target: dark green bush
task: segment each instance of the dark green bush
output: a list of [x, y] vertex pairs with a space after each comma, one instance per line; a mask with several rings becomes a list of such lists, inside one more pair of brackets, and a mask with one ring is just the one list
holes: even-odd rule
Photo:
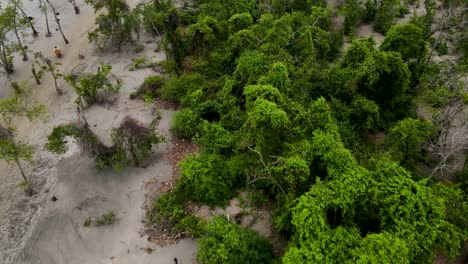
[[435, 48], [440, 55], [444, 55], [448, 54], [448, 46], [446, 42], [440, 42], [435, 45]]
[[203, 81], [202, 77], [198, 74], [185, 74], [179, 77], [175, 75], [168, 79], [166, 83], [160, 88], [160, 94], [162, 99], [165, 100], [179, 102], [187, 93], [195, 91], [203, 88]]
[[274, 258], [271, 247], [268, 241], [252, 230], [242, 228], [239, 225], [228, 222], [222, 218], [216, 217], [207, 225], [207, 232], [200, 240], [200, 249], [198, 255], [198, 259], [201, 264], [256, 264], [260, 263], [265, 264], [270, 263], [274, 263]]
[[168, 227], [171, 228], [182, 219], [186, 216], [185, 209], [184, 211], [183, 204], [184, 200], [180, 192], [176, 189], [163, 194], [159, 197], [153, 200], [151, 208], [147, 213], [147, 219], [151, 224], [164, 225], [164, 227]]
[[130, 99], [134, 99], [142, 95], [147, 96], [155, 97], [159, 95], [159, 93], [158, 89], [164, 84], [164, 80], [161, 76], [157, 75], [154, 75], [146, 77], [144, 81], [136, 91], [130, 94]]
[[188, 109], [184, 109], [180, 111], [173, 114], [172, 122], [170, 130], [175, 136], [184, 138], [191, 139], [197, 135], [198, 131], [198, 127], [201, 122], [201, 117], [193, 111]]
[[201, 136], [199, 140], [197, 140], [201, 143], [204, 152], [218, 154], [229, 154], [233, 146], [233, 137], [232, 133], [224, 129], [220, 124], [214, 123], [210, 123], [206, 120], [201, 127]]
[[191, 236], [193, 238], [197, 237], [201, 237], [204, 234], [205, 230], [205, 223], [202, 219], [198, 217], [193, 215], [190, 215], [183, 218], [175, 225], [174, 230], [178, 233], [184, 233]]
[[226, 165], [226, 161], [220, 156], [211, 154], [204, 154], [197, 156], [190, 156], [180, 163], [181, 171], [178, 186], [185, 195], [192, 200], [208, 204], [209, 206], [223, 205], [233, 196], [234, 192], [233, 188], [235, 183], [235, 179], [229, 169]]

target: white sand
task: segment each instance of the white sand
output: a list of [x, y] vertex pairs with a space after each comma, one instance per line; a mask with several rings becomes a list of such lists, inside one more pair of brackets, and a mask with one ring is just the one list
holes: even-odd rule
[[[43, 150], [43, 146], [52, 127], [75, 119], [74, 92], [65, 82], [58, 81], [65, 94], [57, 96], [50, 74], [45, 73], [41, 85], [36, 85], [31, 75], [32, 53], [27, 63], [15, 58], [16, 73], [11, 77], [16, 80], [28, 80], [36, 98], [47, 107], [49, 115], [48, 122], [31, 124], [24, 120], [18, 120], [19, 138], [31, 142], [37, 152], [35, 165], [25, 165], [37, 194], [27, 198], [18, 185], [21, 180], [16, 167], [0, 162], [0, 263], [173, 263], [173, 258], [177, 257], [180, 263], [191, 263], [195, 257], [197, 247], [195, 241], [185, 239], [176, 245], [162, 249], [155, 246], [139, 235], [144, 212], [141, 208], [145, 200], [144, 180], [156, 177], [159, 182], [171, 180], [171, 167], [164, 157], [146, 168], [129, 168], [119, 174], [110, 170], [98, 173], [91, 158], [81, 155], [78, 147], [71, 142], [69, 152], [63, 155], [55, 155]], [[128, 96], [143, 80], [145, 76], [155, 73], [148, 69], [131, 72], [127, 70], [133, 58], [144, 56], [158, 60], [164, 59], [164, 53], [153, 53], [154, 43], [145, 44], [145, 52], [138, 54], [134, 53], [134, 48], [130, 48], [121, 53], [95, 54], [93, 47], [87, 40], [87, 32], [95, 26], [93, 10], [77, 0], [82, 12], [76, 17], [68, 0], [52, 0], [60, 14], [62, 25], [70, 44], [64, 44], [51, 15], [49, 21], [53, 37], [45, 38], [44, 19], [38, 13], [38, 1], [23, 1], [28, 15], [35, 17], [35, 27], [40, 33], [38, 38], [29, 40], [31, 49], [42, 52], [53, 61], [62, 63], [61, 72], [69, 72], [73, 69], [95, 71], [101, 61], [112, 64], [114, 73], [124, 80], [124, 86], [118, 96], [116, 104], [109, 106], [92, 106], [85, 111], [88, 121], [99, 137], [108, 142], [110, 129], [117, 126], [124, 117], [131, 116], [143, 122], [149, 122], [152, 117], [150, 107], [139, 101], [129, 101]], [[83, 227], [86, 217], [98, 217], [108, 210], [114, 210], [118, 221], [111, 226]], [[167, 135], [171, 112], [163, 110], [159, 129]], [[0, 78], [0, 97], [6, 96], [9, 91], [6, 85], [6, 78]], [[60, 59], [53, 57], [52, 48], [56, 45], [62, 49], [64, 57]], [[158, 151], [173, 147], [170, 142], [161, 146]], [[151, 255], [141, 249], [148, 247], [156, 249]], [[78, 60], [78, 53], [85, 55], [85, 60]], [[55, 203], [50, 200], [52, 196], [59, 198]], [[4, 4], [7, 0], [0, 0]]]

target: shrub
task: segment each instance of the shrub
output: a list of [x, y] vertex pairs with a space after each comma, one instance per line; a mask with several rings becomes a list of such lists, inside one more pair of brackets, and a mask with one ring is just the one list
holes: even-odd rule
[[198, 74], [185, 74], [179, 77], [173, 75], [161, 88], [160, 94], [162, 99], [165, 100], [179, 102], [189, 92], [198, 90], [203, 88], [203, 81], [202, 77]]
[[440, 42], [435, 45], [436, 52], [437, 51], [440, 55], [444, 55], [448, 54], [448, 46], [446, 42]]
[[154, 97], [158, 95], [159, 93], [158, 89], [164, 84], [164, 80], [161, 76], [157, 75], [154, 75], [146, 77], [144, 81], [136, 91], [130, 94], [130, 99], [134, 99], [140, 96], [141, 95]]
[[147, 216], [149, 223], [154, 224], [165, 227], [172, 227], [182, 219], [186, 216], [183, 206], [183, 198], [180, 193], [177, 189], [166, 193], [153, 200], [151, 209], [148, 211]]
[[211, 206], [222, 205], [226, 203], [232, 196], [235, 179], [227, 167], [226, 163], [222, 157], [218, 155], [208, 154], [203, 154], [198, 156], [190, 156], [180, 163], [181, 169], [181, 173], [178, 186], [186, 197], [198, 202], [202, 202]]
[[184, 138], [191, 139], [196, 136], [198, 130], [198, 126], [202, 119], [193, 111], [188, 109], [185, 109], [178, 112], [174, 113], [173, 118], [173, 122], [170, 129], [175, 136]]
[[122, 85], [122, 80], [111, 73], [112, 66], [109, 64], [103, 64], [102, 62], [96, 73], [87, 73], [80, 76], [75, 75], [71, 74], [69, 75], [65, 75], [64, 78], [74, 89], [77, 95], [75, 102], [78, 105], [89, 105], [96, 102], [98, 99], [98, 91], [104, 91], [108, 93], [118, 93]]
[[200, 142], [203, 147], [203, 151], [210, 153], [219, 154], [225, 154], [229, 153], [233, 146], [233, 137], [232, 133], [223, 128], [222, 126], [216, 123], [210, 123], [206, 120], [201, 127], [201, 135], [202, 135], [198, 141]]
[[185, 233], [193, 238], [197, 237], [201, 237], [204, 234], [205, 230], [205, 222], [200, 218], [196, 216], [192, 215], [185, 217], [178, 222], [174, 228], [176, 232], [180, 233], [184, 232]]
[[111, 210], [107, 212], [100, 217], [96, 219], [96, 225], [98, 226], [105, 225], [109, 225], [114, 223], [115, 221], [115, 215], [114, 211]]
[[251, 230], [245, 229], [236, 224], [231, 223], [221, 218], [215, 217], [207, 226], [207, 234], [200, 239], [200, 249], [198, 255], [198, 260], [203, 264], [216, 264], [221, 263], [225, 264], [236, 263], [242, 264], [257, 263], [274, 263], [274, 258], [272, 252], [271, 246], [267, 240]]

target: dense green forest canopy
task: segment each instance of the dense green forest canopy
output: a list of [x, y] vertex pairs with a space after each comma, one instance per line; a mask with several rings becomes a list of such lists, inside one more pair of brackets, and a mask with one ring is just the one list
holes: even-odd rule
[[[133, 9], [115, 0], [101, 2], [88, 0], [97, 10], [107, 8], [107, 13], [100, 14], [97, 21], [98, 28], [89, 35], [91, 41], [116, 40], [120, 46], [130, 41], [133, 33], [143, 28], [161, 38], [168, 58], [162, 65], [166, 72], [165, 79], [149, 76], [139, 94], [179, 103], [183, 109], [176, 114], [171, 129], [174, 135], [193, 140], [202, 146], [200, 153], [188, 157], [181, 164], [181, 172], [175, 189], [156, 200], [152, 207], [151, 221], [163, 221], [202, 238], [199, 259], [203, 263], [269, 263], [282, 259], [282, 263], [429, 263], [440, 253], [453, 259], [468, 236], [467, 169], [459, 173], [454, 181], [454, 171], [450, 171], [450, 181], [443, 175], [455, 155], [464, 155], [467, 143], [461, 139], [454, 144], [460, 147], [445, 154], [443, 139], [452, 128], [453, 109], [463, 111], [468, 97], [462, 81], [467, 69], [467, 37], [463, 30], [467, 2], [452, 0], [437, 1], [347, 0], [332, 4], [319, 0], [198, 0], [179, 3], [177, 9], [169, 0], [156, 0]], [[267, 242], [256, 234], [218, 218], [205, 225], [202, 220], [184, 214], [185, 204], [189, 201], [215, 206], [224, 205], [246, 186], [249, 191], [260, 191], [275, 203], [274, 226], [289, 243], [283, 255], [274, 257]], [[372, 25], [375, 31], [385, 34], [382, 44], [371, 37], [357, 38], [356, 29], [363, 23]], [[433, 57], [446, 54], [449, 47], [457, 57], [456, 62], [434, 62]], [[430, 114], [420, 115], [417, 110], [423, 106], [430, 109]], [[407, 23], [396, 23], [404, 15], [411, 16]], [[425, 12], [408, 14], [422, 5]], [[382, 136], [384, 140], [369, 140], [375, 134]]]

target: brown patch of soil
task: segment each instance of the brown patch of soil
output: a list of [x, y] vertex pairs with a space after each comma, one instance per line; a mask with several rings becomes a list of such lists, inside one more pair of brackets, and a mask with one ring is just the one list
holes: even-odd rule
[[367, 139], [368, 137], [369, 142], [376, 145], [381, 145], [385, 142], [386, 136], [387, 135], [383, 132], [379, 132], [375, 134], [368, 134]]
[[194, 143], [190, 140], [174, 137], [172, 140], [174, 147], [166, 154], [172, 166], [173, 172], [173, 177], [177, 177], [180, 173], [180, 169], [179, 162], [184, 159], [189, 155], [192, 154], [199, 153], [200, 149], [200, 146]]

